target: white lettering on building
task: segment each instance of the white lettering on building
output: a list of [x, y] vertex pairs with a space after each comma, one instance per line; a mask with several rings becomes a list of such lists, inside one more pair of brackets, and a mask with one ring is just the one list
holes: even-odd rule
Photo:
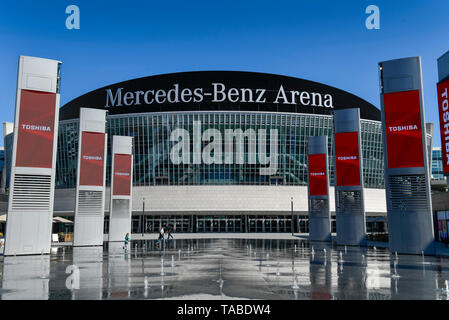
[[122, 176], [130, 176], [130, 174], [128, 173], [119, 172], [115, 172], [115, 175]]
[[[248, 164], [254, 164], [258, 163], [265, 166], [259, 168], [259, 175], [272, 175], [276, 173], [278, 168], [278, 129], [270, 129], [268, 137], [265, 129], [259, 129], [256, 135], [255, 129], [249, 128], [244, 131], [241, 129], [225, 129], [224, 138], [222, 132], [214, 128], [210, 128], [202, 132], [201, 121], [193, 121], [193, 144], [188, 130], [181, 128], [177, 128], [172, 131], [170, 135], [170, 141], [175, 143], [171, 149], [170, 154], [170, 159], [173, 164], [229, 164], [245, 164], [245, 149], [247, 150], [246, 155]], [[207, 143], [202, 150], [201, 148], [202, 144]], [[191, 144], [194, 148], [191, 153]], [[269, 148], [267, 148], [267, 142], [269, 142]]]
[[[441, 104], [442, 120], [443, 120], [441, 124], [442, 144], [442, 149], [443, 155], [445, 152], [445, 157], [442, 159], [446, 158], [446, 166], [448, 166], [449, 164], [449, 110], [449, 106], [448, 91], [446, 87], [445, 89], [441, 95], [442, 100]], [[444, 143], [444, 148], [443, 146]]]
[[[202, 88], [180, 88], [179, 83], [173, 84], [172, 88], [167, 90], [163, 89], [154, 90], [154, 89], [123, 92], [123, 88], [111, 89], [106, 89], [106, 102], [105, 107], [137, 106], [143, 103], [148, 105], [152, 104], [179, 103], [199, 103], [203, 101], [205, 96], [210, 98], [212, 103], [221, 103], [225, 102], [238, 103], [267, 103], [267, 90], [263, 88], [228, 88], [222, 83], [214, 83], [211, 83], [211, 91], [206, 91]], [[334, 108], [332, 95], [313, 92], [291, 90], [287, 90], [281, 85], [278, 90], [275, 99], [272, 103], [281, 104], [300, 105], [304, 106], [330, 108]]]
[[418, 130], [418, 126], [416, 125], [407, 125], [403, 126], [390, 126], [389, 128], [390, 132], [407, 131]]
[[91, 156], [83, 155], [83, 159], [86, 160], [100, 160], [101, 162], [102, 158], [101, 156]]
[[337, 159], [342, 161], [349, 160], [357, 160], [357, 156], [338, 156]]
[[26, 124], [22, 124], [22, 128], [25, 130], [40, 131], [46, 131], [50, 132], [51, 130], [52, 129], [48, 126], [34, 125]]

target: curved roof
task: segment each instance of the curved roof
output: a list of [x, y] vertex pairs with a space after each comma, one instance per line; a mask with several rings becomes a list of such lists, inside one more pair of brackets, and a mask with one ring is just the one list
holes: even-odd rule
[[60, 110], [60, 120], [79, 118], [79, 107], [85, 107], [107, 109], [110, 115], [149, 112], [198, 111], [232, 110], [243, 111], [308, 113], [315, 114], [331, 114], [334, 109], [355, 108], [360, 108], [360, 118], [381, 121], [380, 110], [368, 102], [350, 93], [331, 86], [303, 79], [279, 75], [263, 73], [238, 71], [194, 71], [156, 75], [133, 79], [109, 85], [89, 92], [65, 104]]

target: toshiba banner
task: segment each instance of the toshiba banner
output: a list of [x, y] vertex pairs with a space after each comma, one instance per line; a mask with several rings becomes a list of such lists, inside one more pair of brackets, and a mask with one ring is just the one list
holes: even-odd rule
[[419, 90], [412, 90], [410, 91], [396, 92], [384, 94], [384, 106], [387, 154], [388, 168], [392, 169], [395, 168], [420, 167], [424, 167], [421, 124]]
[[104, 163], [105, 133], [86, 132], [82, 132], [80, 167], [80, 180], [79, 185], [90, 186], [103, 186]]
[[20, 110], [18, 126], [17, 148], [16, 153], [16, 167], [52, 168], [54, 132], [55, 106], [56, 100], [56, 94], [52, 93], [28, 90], [21, 90], [20, 97]]
[[336, 162], [337, 182], [337, 186], [360, 186], [360, 178], [359, 155], [358, 132], [343, 132], [335, 134], [335, 148]]
[[443, 167], [443, 171], [445, 175], [449, 174], [449, 98], [448, 100], [449, 79], [437, 84], [438, 100], [439, 118], [440, 124], [442, 157]]
[[327, 195], [326, 170], [326, 154], [309, 154], [308, 157], [309, 184], [309, 192], [310, 196], [323, 196]]
[[114, 166], [113, 195], [124, 196], [130, 196], [131, 182], [132, 156], [128, 154], [114, 154]]

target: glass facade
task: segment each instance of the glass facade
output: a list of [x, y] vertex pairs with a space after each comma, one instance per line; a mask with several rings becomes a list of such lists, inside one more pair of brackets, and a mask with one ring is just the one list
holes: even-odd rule
[[[110, 184], [111, 149], [112, 135], [134, 136], [134, 186], [175, 185], [287, 185], [296, 186], [307, 185], [307, 136], [327, 135], [329, 139], [329, 155], [331, 185], [334, 178], [332, 139], [333, 135], [333, 116], [308, 114], [229, 111], [144, 113], [107, 116], [108, 150], [106, 184]], [[369, 120], [361, 120], [361, 137], [365, 188], [384, 188], [384, 179], [381, 122]], [[78, 119], [60, 121], [59, 129], [56, 180], [56, 188], [74, 188], [76, 184], [76, 174], [78, 147]]]
[[444, 179], [443, 165], [442, 158], [442, 153], [441, 148], [435, 147], [437, 148], [433, 148], [432, 153], [432, 171], [431, 175], [432, 179], [436, 180], [440, 180]]

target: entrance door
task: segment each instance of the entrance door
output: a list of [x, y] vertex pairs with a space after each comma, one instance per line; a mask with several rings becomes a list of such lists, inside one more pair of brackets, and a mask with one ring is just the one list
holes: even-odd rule
[[234, 219], [230, 218], [229, 217], [226, 221], [227, 225], [226, 232], [235, 232], [234, 225]]
[[286, 232], [285, 227], [285, 223], [284, 219], [280, 219], [279, 222], [279, 232]]
[[208, 217], [206, 217], [204, 223], [204, 232], [211, 232], [212, 222], [210, 218]]
[[153, 226], [154, 230], [154, 232], [159, 232], [160, 230], [160, 219], [159, 217], [155, 217]]
[[183, 229], [183, 221], [181, 219], [177, 219], [175, 223], [174, 229], [175, 227], [175, 232], [186, 232]]
[[234, 232], [242, 232], [241, 225], [242, 225], [241, 223], [241, 219], [238, 218], [234, 220]]
[[196, 226], [197, 232], [202, 232], [206, 231], [204, 229], [204, 221], [203, 219], [199, 219], [198, 217], [197, 222], [197, 228]]
[[249, 220], [249, 226], [248, 231], [251, 232], [256, 232], [256, 219], [252, 219], [251, 218], [247, 219]]
[[263, 232], [263, 219], [256, 219], [256, 232]]
[[278, 231], [278, 219], [276, 218], [272, 218], [271, 221], [271, 232], [277, 233]]
[[263, 232], [271, 232], [271, 219], [267, 217], [264, 220], [264, 228]]
[[224, 232], [222, 233], [226, 232], [226, 221], [228, 220], [224, 218], [226, 217], [220, 217], [219, 222], [219, 228], [218, 232]]

